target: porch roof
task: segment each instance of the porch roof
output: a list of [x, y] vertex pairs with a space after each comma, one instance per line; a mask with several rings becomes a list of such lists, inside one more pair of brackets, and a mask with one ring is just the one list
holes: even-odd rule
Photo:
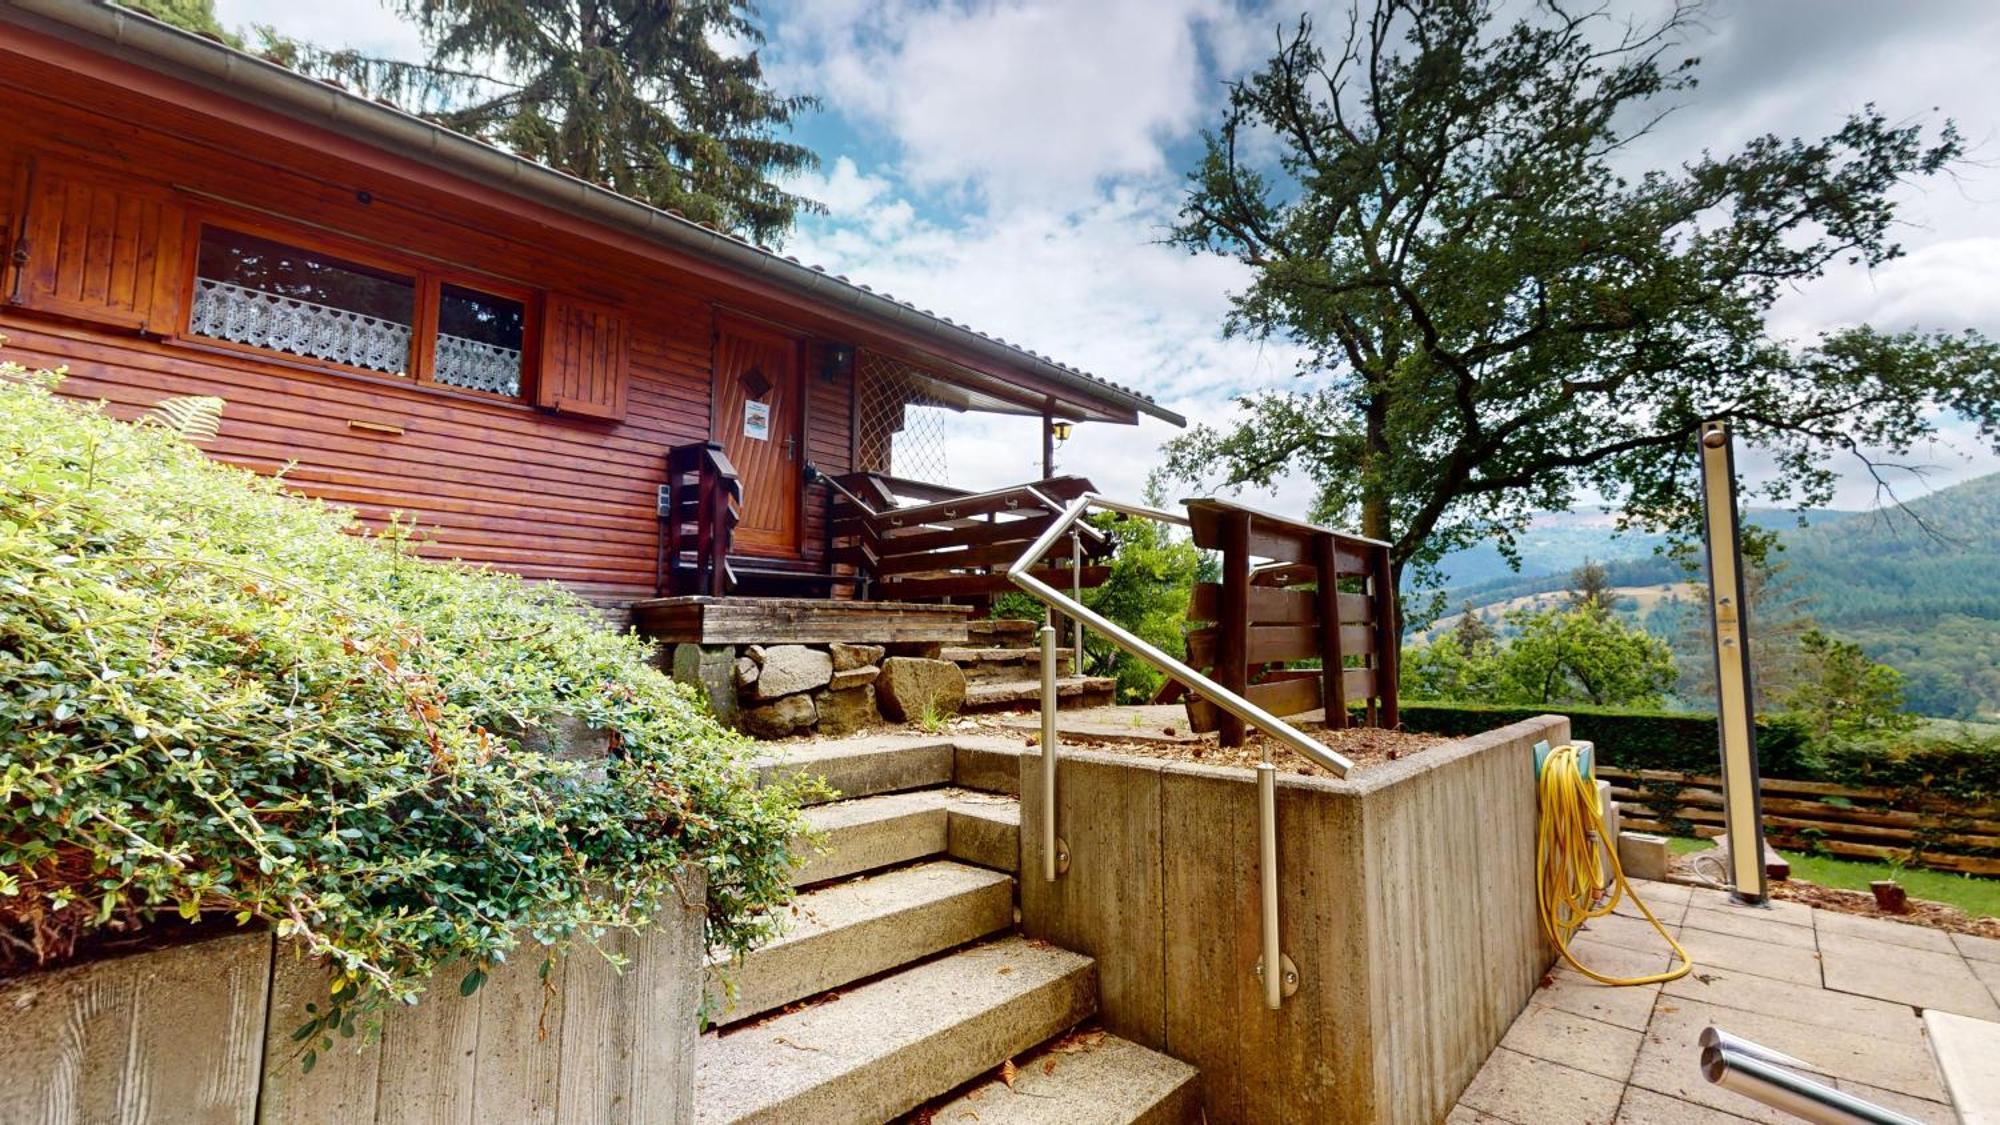
[[403, 156], [731, 270], [746, 282], [769, 284], [832, 315], [912, 344], [924, 362], [950, 381], [975, 388], [981, 381], [996, 380], [1038, 396], [1054, 414], [1101, 421], [1133, 423], [1141, 413], [1184, 427], [1187, 419], [1136, 390], [1090, 374], [840, 276], [534, 162], [441, 126], [103, 0], [6, 0], [0, 16], [99, 53], [225, 93]]

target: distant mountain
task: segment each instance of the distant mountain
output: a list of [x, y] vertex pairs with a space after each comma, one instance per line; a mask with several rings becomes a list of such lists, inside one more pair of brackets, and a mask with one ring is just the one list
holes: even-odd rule
[[[1790, 578], [1818, 622], [1835, 635], [1861, 643], [1870, 656], [1903, 670], [1910, 708], [1923, 714], [1960, 718], [2000, 714], [2000, 474], [1992, 474], [1930, 493], [1899, 510], [1857, 512], [1810, 510], [1801, 528], [1797, 512], [1753, 511], [1752, 521], [1778, 532]], [[1679, 565], [1652, 553], [1662, 540], [1656, 536], [1613, 534], [1611, 516], [1578, 513], [1542, 515], [1522, 540], [1523, 571], [1512, 573], [1491, 546], [1455, 553], [1445, 559], [1449, 613], [1466, 603], [1482, 608], [1565, 588], [1570, 571], [1588, 557], [1605, 564], [1614, 587], [1663, 586], [1686, 578]]]
[[[1475, 606], [1562, 588], [1571, 570], [1590, 559], [1606, 565], [1615, 585], [1647, 585], [1679, 581], [1687, 577], [1679, 565], [1655, 553], [1665, 542], [1665, 536], [1640, 532], [1617, 533], [1614, 514], [1594, 512], [1539, 513], [1519, 540], [1522, 570], [1513, 571], [1495, 546], [1484, 544], [1449, 554], [1441, 563], [1450, 608], [1456, 608], [1469, 599]], [[1813, 508], [1802, 513], [1778, 509], [1752, 509], [1748, 516], [1754, 525], [1782, 532], [1797, 530], [1801, 519], [1818, 528], [1859, 513]]]

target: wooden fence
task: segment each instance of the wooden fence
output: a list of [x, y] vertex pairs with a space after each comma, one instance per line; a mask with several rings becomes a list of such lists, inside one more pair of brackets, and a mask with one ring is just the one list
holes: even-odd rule
[[[1851, 787], [1828, 783], [1765, 778], [1761, 781], [1763, 822], [1769, 843], [1782, 849], [1862, 860], [1894, 860], [1937, 870], [2000, 876], [2000, 806], [1969, 807], [1932, 797], [1917, 797], [1893, 790]], [[1721, 778], [1654, 770], [1632, 771], [1599, 767], [1597, 777], [1610, 783], [1624, 826], [1643, 831], [1711, 837], [1724, 833]]]
[[[1188, 619], [1210, 623], [1187, 634], [1188, 663], [1280, 718], [1325, 708], [1328, 726], [1345, 726], [1351, 721], [1350, 704], [1360, 704], [1366, 724], [1394, 728], [1398, 723], [1396, 674], [1397, 619], [1387, 546], [1212, 498], [1186, 502], [1195, 544], [1222, 554], [1222, 582], [1196, 585]], [[1190, 726], [1197, 731], [1219, 730], [1224, 745], [1242, 745], [1247, 733], [1242, 721], [1203, 700], [1188, 700]], [[1287, 664], [1316, 661], [1318, 668], [1287, 668]]]
[[467, 998], [458, 994], [463, 967], [440, 972], [418, 1006], [387, 1011], [378, 1044], [335, 1035], [307, 1073], [294, 1031], [306, 1020], [305, 1005], [327, 999], [329, 976], [266, 931], [242, 933], [0, 981], [0, 1011], [7, 1013], [6, 1066], [0, 1068], [0, 1121], [76, 1125], [153, 1122], [385, 1125], [407, 1122], [645, 1122], [672, 1125], [690, 1120], [698, 1010], [704, 981], [701, 914], [671, 903], [643, 934], [610, 934], [604, 946], [628, 959], [623, 971], [586, 949], [557, 961], [545, 981], [533, 946], [493, 970], [483, 987]]

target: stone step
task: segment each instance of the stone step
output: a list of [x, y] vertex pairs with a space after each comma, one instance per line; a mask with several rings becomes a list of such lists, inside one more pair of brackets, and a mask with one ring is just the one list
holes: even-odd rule
[[793, 876], [793, 886], [804, 886], [943, 854], [949, 842], [949, 820], [945, 803], [935, 791], [927, 790], [845, 800], [808, 808], [803, 816], [809, 828], [822, 836], [824, 851], [814, 852], [797, 841], [793, 851], [806, 857]]
[[762, 784], [793, 774], [823, 778], [834, 791], [827, 801], [934, 787], [951, 782], [955, 752], [949, 739], [905, 736], [871, 736], [826, 743], [805, 742], [774, 747], [758, 757], [755, 763]]
[[967, 621], [968, 640], [972, 645], [1032, 649], [1037, 647], [1038, 622], [1025, 620], [997, 619], [989, 620]]
[[698, 1052], [694, 1120], [702, 1125], [811, 1122], [815, 1125], [877, 1125], [966, 1082], [1090, 1017], [1096, 1006], [1096, 978], [1092, 959], [1011, 936], [958, 952], [861, 985], [825, 1003], [811, 1005], [719, 1035], [704, 1034]]
[[788, 932], [750, 953], [736, 966], [712, 960], [708, 974], [709, 999], [722, 1024], [737, 1022], [819, 993], [876, 975], [1003, 930], [1013, 924], [1013, 880], [1009, 874], [947, 861], [935, 861], [838, 883], [798, 896]]
[[[1040, 677], [1040, 653], [1038, 648], [948, 647], [941, 650], [940, 658], [959, 664], [969, 683], [1017, 680]], [[1058, 649], [1056, 656], [1059, 677], [1070, 672], [1072, 652], [1067, 649]]]
[[947, 802], [947, 852], [954, 859], [1008, 873], [1018, 873], [1020, 857], [1020, 808], [1018, 800], [966, 793]]
[[1011, 1085], [995, 1075], [934, 1110], [930, 1119], [939, 1122], [979, 1121], [982, 1125], [1047, 1125], [1058, 1121], [1070, 1125], [1197, 1125], [1201, 1120], [1197, 1070], [1187, 1063], [1101, 1031], [1070, 1035], [1020, 1061]]
[[[965, 712], [986, 712], [1034, 709], [1040, 705], [1041, 685], [1038, 679], [968, 684], [964, 708]], [[1062, 709], [1110, 705], [1115, 693], [1116, 681], [1109, 677], [1069, 676], [1057, 681], [1058, 707]]]

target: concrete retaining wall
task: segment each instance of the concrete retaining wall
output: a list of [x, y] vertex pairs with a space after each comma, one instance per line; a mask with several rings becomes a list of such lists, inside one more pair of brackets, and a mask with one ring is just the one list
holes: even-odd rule
[[1029, 934], [1098, 958], [1103, 1020], [1112, 1031], [1199, 1066], [1208, 1120], [1238, 1122], [1441, 1121], [1529, 998], [1554, 957], [1538, 932], [1533, 871], [1536, 816], [1532, 746], [1567, 738], [1566, 718], [1529, 720], [1338, 780], [1290, 775], [1278, 780], [1281, 947], [1302, 974], [1298, 992], [1276, 1013], [1265, 1008], [1255, 968], [1260, 952], [1256, 786], [1252, 772], [1095, 752], [1063, 752], [1057, 825], [1072, 858], [1069, 872], [1052, 885], [1042, 880], [1040, 758], [1021, 757], [1022, 914]]
[[445, 969], [419, 1005], [387, 1013], [381, 1043], [359, 1049], [360, 1035], [322, 1052], [312, 1073], [303, 1074], [292, 1032], [305, 1021], [304, 1006], [327, 996], [327, 975], [265, 932], [234, 935], [0, 982], [0, 1019], [5, 1019], [5, 1066], [0, 1068], [0, 1121], [54, 1125], [153, 1122], [251, 1123], [558, 1122], [678, 1123], [692, 1120], [693, 1069], [703, 974], [702, 922], [697, 892], [694, 908], [673, 902], [645, 933], [607, 938], [607, 947], [629, 958], [622, 973], [588, 950], [557, 962], [545, 991], [534, 949], [523, 949], [468, 999], [457, 994], [463, 969]]

